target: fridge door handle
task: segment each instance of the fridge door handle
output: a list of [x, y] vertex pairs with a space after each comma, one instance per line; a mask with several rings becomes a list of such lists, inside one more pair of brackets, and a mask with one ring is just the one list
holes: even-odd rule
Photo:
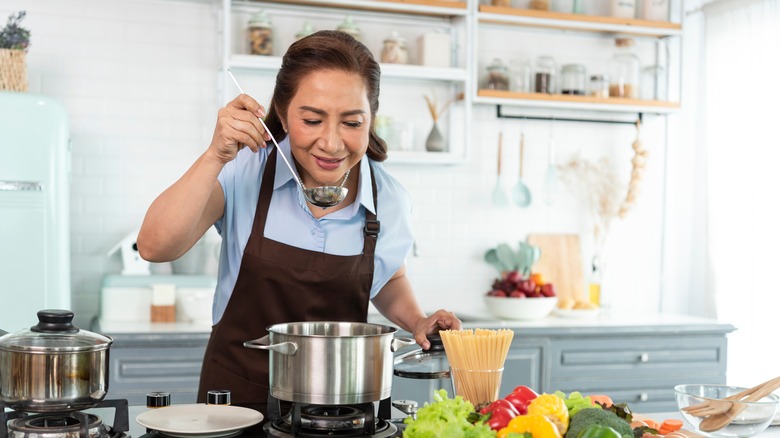
[[16, 181], [0, 180], [0, 191], [42, 191], [42, 186], [40, 182], [20, 181]]

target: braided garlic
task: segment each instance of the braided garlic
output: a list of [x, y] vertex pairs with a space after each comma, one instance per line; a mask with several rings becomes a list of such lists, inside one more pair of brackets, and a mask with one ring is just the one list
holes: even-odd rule
[[632, 159], [632, 165], [631, 178], [628, 186], [628, 190], [625, 198], [619, 209], [618, 214], [621, 218], [624, 218], [633, 205], [639, 192], [639, 185], [644, 175], [644, 171], [648, 155], [648, 150], [644, 149], [640, 137], [641, 122], [639, 120], [636, 122], [637, 134], [636, 140], [631, 144], [634, 151], [634, 156]]

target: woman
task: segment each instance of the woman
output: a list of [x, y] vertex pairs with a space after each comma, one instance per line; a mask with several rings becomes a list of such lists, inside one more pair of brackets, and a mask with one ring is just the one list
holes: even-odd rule
[[[267, 412], [268, 376], [267, 353], [245, 348], [242, 342], [264, 336], [269, 325], [283, 322], [329, 320], [366, 321], [369, 298], [385, 317], [412, 334], [423, 348], [430, 348], [426, 336], [442, 329], [460, 329], [461, 321], [451, 313], [440, 309], [428, 318], [419, 308], [406, 275], [404, 259], [412, 244], [408, 194], [380, 163], [386, 158], [386, 145], [372, 130], [378, 106], [380, 68], [367, 48], [346, 33], [322, 30], [293, 44], [284, 57], [268, 113], [249, 95], [240, 95], [220, 110], [210, 146], [178, 181], [158, 197], [150, 207], [137, 240], [140, 256], [155, 263], [177, 259], [193, 246], [213, 224], [224, 238], [214, 308], [214, 326], [205, 356], [198, 399], [202, 402], [207, 389], [231, 389], [233, 402]], [[343, 182], [349, 190], [345, 201], [326, 210], [307, 203], [294, 178], [277, 153], [286, 153], [306, 187], [339, 185]], [[280, 147], [265, 148], [270, 137], [257, 119], [262, 116]]]

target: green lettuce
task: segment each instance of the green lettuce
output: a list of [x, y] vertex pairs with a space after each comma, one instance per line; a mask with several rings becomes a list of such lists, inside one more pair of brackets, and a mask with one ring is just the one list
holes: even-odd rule
[[434, 403], [428, 403], [418, 410], [416, 419], [407, 418], [405, 422], [407, 426], [403, 434], [403, 438], [437, 438], [441, 437], [456, 438], [494, 438], [496, 433], [481, 421], [473, 424], [468, 421], [469, 415], [475, 411], [474, 406], [460, 396], [450, 399], [446, 390], [441, 389], [434, 392]]

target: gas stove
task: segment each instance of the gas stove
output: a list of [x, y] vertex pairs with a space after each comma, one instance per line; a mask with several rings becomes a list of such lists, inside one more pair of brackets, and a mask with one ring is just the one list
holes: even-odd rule
[[99, 416], [80, 411], [73, 411], [49, 413], [32, 413], [21, 411], [5, 411], [6, 406], [0, 402], [0, 438], [129, 438], [129, 417], [127, 400], [103, 400], [92, 408], [115, 408], [114, 425], [106, 425]]
[[322, 436], [339, 437], [362, 437], [385, 438], [401, 436], [396, 426], [388, 420], [390, 416], [390, 399], [380, 400], [379, 405], [379, 414], [375, 415], [374, 404], [370, 402], [361, 404], [347, 405], [310, 405], [298, 403], [294, 403], [289, 413], [282, 417], [279, 401], [269, 396], [269, 420], [263, 427], [266, 436], [278, 438], [295, 437], [318, 437]]

